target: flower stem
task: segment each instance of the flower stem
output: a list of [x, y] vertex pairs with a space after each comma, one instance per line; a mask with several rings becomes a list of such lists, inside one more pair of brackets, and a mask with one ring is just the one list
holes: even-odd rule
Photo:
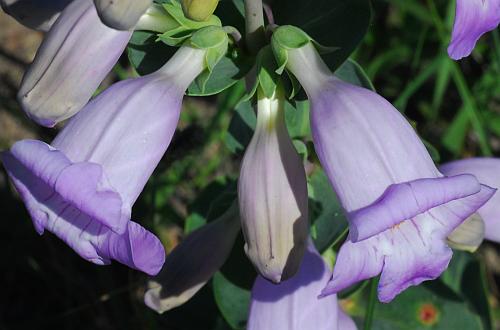
[[246, 32], [246, 45], [248, 49], [251, 53], [256, 54], [265, 43], [264, 22], [263, 7], [262, 0], [245, 0], [245, 10]]
[[372, 326], [375, 307], [377, 297], [378, 277], [376, 277], [370, 280], [370, 288], [368, 304], [366, 308], [366, 312], [365, 317], [363, 329], [366, 330], [370, 330]]

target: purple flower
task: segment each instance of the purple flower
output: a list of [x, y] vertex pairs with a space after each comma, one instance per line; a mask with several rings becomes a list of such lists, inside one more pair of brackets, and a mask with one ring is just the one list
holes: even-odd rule
[[128, 30], [134, 27], [141, 17], [152, 4], [152, 0], [94, 0], [94, 2], [102, 22], [112, 28], [120, 30]]
[[240, 211], [243, 231], [245, 238], [245, 252], [262, 276], [276, 283], [287, 279], [295, 274], [299, 267], [306, 245], [308, 233], [308, 204], [307, 185], [304, 167], [288, 134], [284, 119], [284, 99], [283, 92], [279, 89], [272, 98], [265, 97], [259, 87], [258, 95], [257, 116], [257, 123], [254, 135], [245, 153], [241, 168], [238, 189]]
[[450, 44], [448, 48], [448, 53], [451, 58], [457, 60], [470, 55], [476, 43], [482, 35], [496, 28], [500, 22], [500, 0], [457, 0], [456, 5], [456, 12], [452, 35]]
[[125, 48], [132, 33], [114, 30], [106, 26], [100, 21], [92, 0], [79, 0], [72, 3], [63, 11], [50, 30], [39, 49], [33, 62], [25, 74], [18, 95], [18, 99], [23, 109], [28, 116], [43, 126], [52, 127], [58, 122], [71, 117], [83, 107], [89, 100], [102, 81], [115, 64]]
[[[478, 180], [496, 188], [500, 187], [500, 159], [490, 158], [473, 158], [451, 162], [440, 166], [440, 170], [443, 174], [448, 175], [473, 174]], [[478, 213], [484, 221], [485, 226], [484, 237], [489, 240], [500, 243], [500, 195], [497, 194], [482, 207], [478, 211]]]
[[166, 65], [157, 72], [150, 75], [117, 83], [102, 93], [73, 118], [50, 145], [40, 141], [28, 140], [17, 142], [10, 151], [2, 153], [2, 159], [10, 177], [25, 203], [36, 230], [40, 234], [47, 230], [55, 234], [84, 258], [97, 264], [107, 264], [113, 259], [149, 274], [157, 274], [164, 261], [164, 248], [156, 237], [130, 220], [131, 208], [169, 145], [178, 121], [183, 95], [190, 82], [203, 70], [205, 51], [183, 46]]
[[240, 228], [236, 205], [234, 205], [219, 218], [189, 234], [168, 256], [161, 272], [149, 282], [149, 288], [145, 294], [144, 300], [147, 306], [159, 313], [163, 313], [184, 303], [191, 299], [222, 266], [230, 254]]
[[426, 149], [411, 126], [399, 112], [386, 100], [372, 91], [345, 83], [333, 77], [310, 42], [304, 47], [288, 51], [288, 67], [299, 80], [306, 91], [311, 102], [311, 122], [315, 149], [349, 219], [350, 233], [339, 252], [331, 280], [323, 292], [323, 296], [338, 292], [355, 283], [381, 274], [378, 291], [379, 300], [389, 302], [399, 293], [408, 287], [438, 277], [447, 267], [453, 253], [446, 243], [447, 236], [480, 207], [494, 194], [495, 189], [480, 184], [474, 176], [468, 174], [449, 177], [445, 177], [437, 170]]
[[74, 0], [52, 0], [48, 1], [32, 0], [0, 0], [0, 6], [5, 12], [14, 18], [20, 23], [32, 29], [46, 32], [48, 31], [59, 15], [62, 10]]
[[249, 317], [246, 330], [356, 330], [355, 324], [340, 308], [335, 294], [319, 299], [318, 295], [330, 279], [331, 271], [310, 241], [299, 270], [295, 276], [290, 279], [279, 284], [273, 284], [259, 275], [256, 280], [252, 290]]

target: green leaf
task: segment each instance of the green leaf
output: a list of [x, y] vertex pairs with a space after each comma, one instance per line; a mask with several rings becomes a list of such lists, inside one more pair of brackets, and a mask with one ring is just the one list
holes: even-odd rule
[[347, 227], [347, 221], [345, 217], [341, 206], [332, 188], [326, 175], [322, 170], [319, 170], [309, 177], [309, 207], [310, 221], [312, 225], [313, 240], [318, 250], [322, 252], [328, 248], [339, 236], [341, 236]]
[[232, 329], [239, 330], [245, 329], [250, 301], [250, 291], [240, 288], [229, 281], [219, 272], [214, 275], [213, 282], [213, 290], [216, 303], [221, 313], [226, 321], [231, 327]]
[[166, 63], [171, 56], [175, 53], [176, 48], [169, 47], [165, 44], [161, 42], [157, 42], [157, 36], [155, 33], [144, 31], [135, 31], [133, 34], [128, 46], [128, 54], [129, 60], [132, 65], [140, 75], [145, 75], [153, 72], [157, 70]]
[[488, 294], [487, 281], [484, 266], [474, 255], [463, 251], [454, 251], [453, 257], [447, 270], [441, 275], [440, 280], [457, 294], [464, 298], [471, 308], [477, 312], [480, 316], [485, 330], [492, 330], [491, 313], [487, 295]]
[[306, 101], [294, 101], [293, 103], [285, 102], [285, 118], [288, 129], [288, 132], [291, 138], [303, 138], [310, 139], [311, 133], [310, 127], [309, 112], [309, 103], [306, 99]]
[[331, 70], [334, 71], [347, 59], [361, 41], [367, 31], [370, 21], [371, 15], [370, 0], [316, 0], [312, 1], [294, 0], [276, 0], [271, 4], [277, 25], [293, 25], [303, 29], [306, 33], [320, 44], [338, 48], [338, 50], [324, 57]]
[[200, 75], [199, 78], [195, 79], [188, 89], [187, 94], [191, 96], [208, 96], [217, 94], [229, 88], [235, 84], [241, 79], [242, 79], [251, 67], [246, 59], [238, 55], [236, 57], [229, 54], [220, 59], [220, 60], [206, 76]]
[[221, 216], [231, 205], [236, 198], [236, 183], [232, 180], [224, 178], [218, 178], [205, 187], [202, 191], [198, 193], [197, 197], [191, 205], [189, 205], [189, 211], [190, 213], [185, 223], [185, 232], [188, 233], [202, 226], [208, 222]]
[[[374, 308], [373, 330], [391, 330], [395, 329], [416, 330], [425, 330], [429, 329], [438, 330], [481, 330], [482, 326], [479, 316], [469, 309], [466, 303], [438, 281], [424, 283], [423, 285], [411, 287], [399, 294], [391, 303], [385, 304], [377, 302]], [[364, 314], [364, 307], [367, 301], [367, 288], [363, 292], [359, 292], [350, 298], [351, 311], [356, 315], [360, 316]]]
[[250, 143], [256, 124], [256, 116], [250, 101], [246, 101], [241, 103], [236, 107], [235, 112], [229, 126], [225, 139], [225, 143], [228, 149], [233, 153], [238, 154], [242, 154], [246, 147]]

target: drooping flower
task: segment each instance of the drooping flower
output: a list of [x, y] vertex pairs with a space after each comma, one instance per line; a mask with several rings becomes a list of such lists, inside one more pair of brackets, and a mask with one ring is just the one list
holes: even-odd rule
[[455, 20], [450, 44], [448, 48], [448, 53], [451, 58], [457, 60], [470, 55], [480, 37], [487, 32], [494, 30], [500, 24], [500, 0], [456, 0], [456, 7]]
[[299, 270], [295, 276], [279, 284], [273, 284], [259, 275], [254, 284], [252, 291], [249, 316], [247, 330], [355, 330], [356, 326], [350, 317], [343, 312], [338, 303], [336, 295], [331, 295], [324, 298], [318, 298], [318, 295], [330, 279], [331, 271], [313, 245], [310, 241]]
[[231, 251], [240, 228], [237, 207], [234, 205], [219, 218], [188, 235], [168, 256], [161, 272], [150, 281], [149, 288], [144, 297], [146, 305], [159, 313], [165, 312], [186, 302], [196, 294], [225, 262]]
[[128, 30], [134, 27], [141, 17], [152, 4], [153, 0], [94, 0], [97, 11], [103, 23], [114, 29], [123, 30]]
[[[500, 187], [500, 159], [494, 158], [470, 158], [472, 159], [459, 160], [444, 164], [439, 168], [442, 173], [447, 175], [473, 174], [478, 180], [496, 188]], [[496, 194], [493, 198], [480, 208], [477, 212], [483, 220], [485, 225], [484, 236], [487, 239], [495, 242], [500, 243], [500, 195]]]
[[164, 263], [164, 248], [156, 237], [134, 222], [130, 221], [131, 208], [169, 145], [178, 121], [184, 92], [193, 79], [204, 69], [206, 51], [184, 46], [159, 71], [144, 77], [119, 82], [102, 93], [73, 118], [50, 145], [40, 141], [24, 140], [16, 143], [10, 151], [2, 153], [2, 160], [14, 184], [26, 205], [36, 230], [40, 234], [47, 230], [55, 234], [84, 258], [97, 264], [107, 264], [113, 259], [152, 275], [158, 273]]
[[5, 12], [14, 18], [20, 23], [32, 29], [43, 31], [48, 31], [59, 15], [62, 10], [74, 0], [53, 0], [49, 1], [31, 0], [0, 0], [0, 6]]
[[[282, 46], [286, 51], [287, 67], [298, 79], [306, 91], [311, 103], [311, 120], [314, 145], [319, 158], [340, 201], [348, 216], [350, 232], [338, 255], [331, 280], [322, 295], [334, 294], [355, 283], [381, 274], [378, 291], [379, 300], [389, 302], [399, 293], [410, 286], [438, 277], [447, 267], [453, 253], [446, 243], [446, 237], [494, 194], [495, 189], [480, 184], [473, 175], [444, 177], [436, 168], [426, 149], [411, 126], [399, 112], [386, 100], [372, 91], [346, 83], [334, 78], [312, 44], [308, 41], [297, 48]], [[281, 43], [293, 39], [290, 34], [296, 31], [288, 26], [275, 31], [273, 41], [279, 49]]]
[[308, 202], [307, 185], [304, 167], [288, 134], [284, 119], [284, 98], [283, 93], [279, 88], [273, 97], [267, 99], [259, 86], [258, 94], [257, 117], [257, 123], [254, 135], [245, 153], [241, 168], [238, 188], [240, 211], [243, 231], [245, 238], [245, 252], [262, 276], [276, 283], [289, 278], [297, 272], [305, 249], [308, 235]]
[[125, 48], [131, 36], [131, 32], [117, 31], [106, 26], [100, 21], [92, 0], [81, 0], [73, 2], [66, 7], [52, 27], [41, 45], [33, 62], [28, 69], [23, 78], [18, 95], [18, 100], [26, 114], [35, 121], [44, 126], [53, 127], [56, 123], [71, 117], [83, 107], [89, 100], [102, 81], [115, 64]]

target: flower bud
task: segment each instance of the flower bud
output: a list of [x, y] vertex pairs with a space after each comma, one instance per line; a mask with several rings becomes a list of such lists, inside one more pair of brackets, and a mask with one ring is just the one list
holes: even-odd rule
[[219, 218], [195, 231], [179, 244], [167, 258], [162, 271], [150, 281], [149, 288], [144, 297], [146, 305], [159, 313], [165, 312], [186, 302], [197, 293], [224, 263], [229, 256], [240, 228], [236, 205], [234, 205]]
[[219, 0], [182, 0], [182, 6], [185, 16], [195, 21], [206, 21], [214, 12], [218, 4]]
[[474, 213], [468, 218], [447, 237], [447, 242], [450, 247], [460, 250], [463, 250], [471, 252], [475, 252], [480, 245], [483, 241], [485, 234], [485, 224], [482, 218], [478, 213]]
[[246, 242], [245, 249], [247, 255], [262, 276], [276, 283], [289, 278], [296, 273], [300, 265], [306, 246], [308, 234], [308, 202], [307, 185], [304, 167], [299, 157], [288, 134], [284, 118], [284, 106], [283, 91], [279, 90], [270, 98], [263, 97], [263, 92], [260, 87], [258, 91], [257, 122], [256, 130], [244, 157], [241, 169], [238, 190], [242, 227]]
[[119, 30], [128, 30], [134, 27], [141, 17], [152, 4], [152, 0], [94, 0], [95, 6], [102, 22], [112, 28]]
[[31, 0], [0, 0], [0, 6], [5, 12], [14, 18], [20, 23], [32, 29], [46, 32], [50, 29], [52, 25], [56, 20], [62, 10], [74, 0], [53, 0], [49, 1]]
[[125, 48], [131, 36], [131, 32], [124, 32], [113, 30], [101, 23], [94, 6], [91, 0], [79, 0], [72, 3], [63, 11], [53, 26], [40, 47], [33, 62], [25, 74], [18, 93], [18, 100], [27, 115], [41, 125], [51, 127], [61, 121], [71, 117], [83, 107], [89, 100], [102, 81], [115, 64]]

